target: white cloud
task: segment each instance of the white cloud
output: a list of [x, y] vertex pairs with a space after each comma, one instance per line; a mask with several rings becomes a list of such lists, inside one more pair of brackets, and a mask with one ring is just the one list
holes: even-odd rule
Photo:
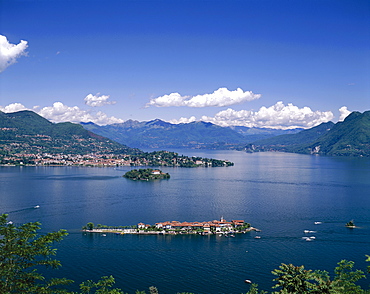
[[344, 121], [344, 119], [352, 112], [348, 110], [346, 106], [343, 106], [339, 109], [340, 115], [339, 121]]
[[175, 124], [188, 123], [196, 121], [196, 117], [194, 116], [189, 117], [191, 118], [186, 118], [182, 117], [179, 119], [174, 119], [169, 121], [170, 123]]
[[182, 96], [178, 93], [173, 93], [155, 98], [151, 99], [149, 103], [146, 104], [146, 107], [154, 106], [159, 107], [181, 106], [194, 107], [221, 107], [233, 105], [242, 103], [248, 101], [258, 99], [262, 96], [259, 94], [255, 94], [250, 91], [244, 91], [239, 88], [233, 91], [231, 91], [226, 88], [219, 88], [219, 89], [210, 94], [205, 94], [193, 96]]
[[86, 105], [94, 107], [99, 107], [105, 105], [111, 105], [116, 103], [116, 101], [106, 101], [108, 100], [110, 96], [109, 95], [105, 95], [97, 96], [101, 94], [99, 93], [95, 94], [97, 95], [88, 94], [84, 99]]
[[7, 113], [17, 112], [19, 111], [26, 110], [30, 110], [23, 105], [19, 103], [13, 103], [4, 107], [0, 106], [0, 111]]
[[118, 118], [112, 117], [114, 116], [109, 117], [104, 113], [100, 111], [95, 114], [88, 111], [83, 110], [76, 106], [70, 107], [60, 102], [56, 102], [51, 106], [42, 108], [38, 113], [40, 115], [49, 120], [53, 122], [72, 122], [76, 123], [83, 122], [93, 122], [97, 124], [102, 125], [117, 123], [121, 123], [124, 121]]
[[10, 44], [5, 36], [1, 35], [0, 36], [0, 72], [4, 71], [7, 67], [16, 62], [16, 59], [23, 55], [26, 55], [26, 51], [25, 51], [28, 46], [27, 41], [21, 40], [19, 44], [15, 45], [14, 44]]
[[42, 116], [47, 119], [55, 123], [64, 122], [71, 122], [75, 123], [86, 122], [93, 122], [99, 125], [104, 125], [124, 122], [124, 120], [111, 116], [110, 117], [106, 114], [100, 111], [96, 113], [88, 111], [81, 109], [77, 106], [72, 107], [65, 105], [61, 102], [56, 102], [51, 106], [41, 108], [41, 110], [39, 106], [35, 106], [31, 109], [30, 109], [19, 103], [13, 103], [8, 105], [4, 107], [0, 106], [0, 111], [8, 113], [16, 112], [24, 110], [31, 110]]
[[299, 128], [310, 128], [333, 119], [333, 113], [330, 111], [313, 111], [308, 107], [299, 108], [290, 103], [286, 106], [281, 101], [269, 107], [262, 106], [258, 111], [241, 110], [237, 111], [230, 108], [219, 112], [213, 117], [206, 116], [202, 116], [200, 120], [213, 123], [224, 127], [229, 126], [263, 127], [280, 129]]

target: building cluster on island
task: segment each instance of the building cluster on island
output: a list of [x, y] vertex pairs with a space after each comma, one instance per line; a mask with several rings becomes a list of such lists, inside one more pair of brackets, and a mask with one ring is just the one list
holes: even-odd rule
[[131, 234], [199, 234], [203, 235], [216, 234], [224, 234], [243, 233], [251, 231], [259, 231], [258, 229], [251, 227], [251, 225], [243, 220], [238, 220], [226, 221], [222, 216], [221, 219], [217, 220], [201, 222], [190, 222], [168, 221], [156, 223], [155, 225], [140, 223], [136, 226], [126, 227], [111, 227], [100, 225], [94, 226], [91, 222], [82, 228], [84, 232], [101, 233]]

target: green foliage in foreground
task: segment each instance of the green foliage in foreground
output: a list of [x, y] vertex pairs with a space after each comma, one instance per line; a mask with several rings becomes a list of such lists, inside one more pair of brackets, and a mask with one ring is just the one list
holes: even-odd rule
[[[52, 248], [53, 244], [62, 240], [67, 233], [64, 229], [39, 236], [37, 232], [40, 228], [40, 223], [36, 222], [17, 226], [7, 220], [7, 215], [3, 214], [0, 218], [0, 293], [5, 294], [17, 293], [38, 294], [64, 293], [69, 294], [125, 294], [122, 290], [114, 287], [115, 280], [113, 276], [105, 276], [96, 282], [89, 280], [81, 283], [79, 292], [71, 292], [65, 288], [74, 281], [64, 278], [54, 278], [47, 280], [36, 269], [40, 267], [56, 268], [62, 265], [59, 261], [53, 258], [57, 250]], [[286, 294], [290, 293], [303, 294], [369, 294], [370, 290], [363, 290], [356, 282], [366, 276], [362, 270], [353, 270], [354, 262], [342, 260], [335, 269], [335, 275], [332, 279], [327, 271], [313, 270], [305, 270], [304, 266], [295, 266], [291, 264], [282, 264], [271, 273], [275, 276], [276, 285], [272, 288], [279, 290], [271, 293], [275, 294], [279, 293]], [[252, 284], [247, 294], [267, 294], [268, 292], [258, 289], [258, 285]], [[159, 294], [158, 289], [153, 286], [149, 288], [149, 294]], [[136, 291], [136, 294], [145, 294], [145, 291]], [[370, 274], [370, 265], [366, 269]], [[370, 261], [368, 254], [366, 261]], [[177, 293], [181, 294], [191, 294], [189, 293]]]

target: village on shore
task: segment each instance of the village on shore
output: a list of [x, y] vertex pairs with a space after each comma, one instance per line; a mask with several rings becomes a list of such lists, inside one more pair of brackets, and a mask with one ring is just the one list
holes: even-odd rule
[[82, 228], [83, 232], [96, 233], [135, 234], [153, 234], [162, 235], [169, 234], [173, 235], [180, 234], [198, 234], [202, 235], [219, 234], [225, 234], [244, 233], [252, 231], [260, 231], [244, 221], [245, 220], [238, 220], [226, 221], [222, 216], [221, 219], [217, 220], [201, 222], [187, 222], [171, 221], [159, 222], [154, 225], [139, 223], [135, 226], [131, 226], [127, 227], [119, 226], [118, 227], [102, 225], [99, 224], [96, 226], [91, 222]]

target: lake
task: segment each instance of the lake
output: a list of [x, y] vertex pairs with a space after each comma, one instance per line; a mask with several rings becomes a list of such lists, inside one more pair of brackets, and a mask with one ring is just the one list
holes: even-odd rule
[[[59, 270], [46, 272], [46, 275], [73, 278], [77, 284], [88, 279], [97, 279], [105, 275], [113, 275], [116, 279], [116, 286], [132, 294], [136, 289], [146, 290], [153, 285], [162, 293], [190, 292], [199, 293], [244, 293], [250, 288], [243, 280], [249, 279], [260, 285], [260, 289], [270, 290], [273, 284], [271, 271], [283, 263], [303, 264], [308, 269], [332, 270], [341, 259], [355, 260], [355, 268], [366, 269], [365, 254], [370, 254], [370, 160], [365, 158], [340, 158], [281, 153], [259, 153], [251, 154], [235, 151], [181, 150], [179, 154], [232, 160], [236, 164], [231, 167], [203, 168], [173, 168], [161, 167], [162, 171], [170, 173], [171, 179], [162, 181], [144, 182], [132, 181], [121, 177], [131, 167], [107, 168], [64, 167], [0, 167], [0, 212], [9, 214], [9, 219], [16, 223], [38, 221], [42, 223], [42, 233], [66, 228], [70, 234], [57, 246], [58, 250], [57, 258], [63, 265]], [[233, 238], [215, 236], [182, 235], [172, 236], [114, 235], [87, 234], [80, 231], [82, 226], [89, 222], [108, 225], [135, 225], [140, 222], [151, 224], [163, 221], [205, 221], [219, 219], [223, 216], [226, 220], [243, 219], [261, 230], [260, 239], [255, 239], [256, 233], [238, 234]], [[353, 219], [358, 229], [348, 229], [343, 225]], [[316, 236], [315, 241], [307, 242], [301, 237]], [[304, 230], [316, 231], [307, 235]], [[361, 285], [369, 285], [365, 280]]]

